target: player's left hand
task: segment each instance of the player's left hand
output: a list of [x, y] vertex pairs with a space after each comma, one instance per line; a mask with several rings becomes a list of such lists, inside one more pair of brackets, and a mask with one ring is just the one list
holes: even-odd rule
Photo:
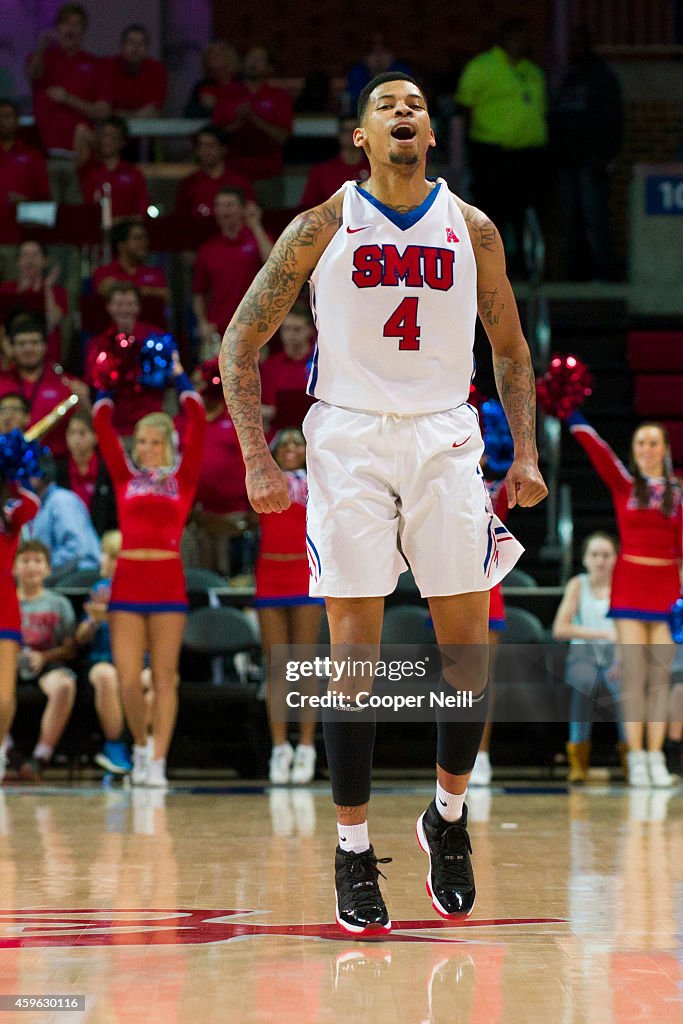
[[508, 503], [508, 509], [516, 506], [529, 507], [536, 505], [546, 497], [548, 493], [547, 487], [538, 468], [537, 462], [533, 459], [525, 460], [517, 457], [511, 465], [506, 476], [505, 481]]

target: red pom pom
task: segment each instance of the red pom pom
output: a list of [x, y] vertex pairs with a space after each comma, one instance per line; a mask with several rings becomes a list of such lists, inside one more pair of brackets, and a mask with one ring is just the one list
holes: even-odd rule
[[99, 352], [96, 358], [93, 374], [93, 382], [96, 389], [102, 391], [117, 391], [124, 387], [135, 392], [140, 390], [138, 379], [139, 368], [138, 363], [140, 344], [134, 336], [129, 336], [123, 333], [117, 333], [111, 337], [106, 347]]
[[592, 376], [587, 366], [577, 356], [555, 354], [551, 358], [548, 370], [536, 383], [537, 402], [546, 415], [566, 419], [583, 404], [592, 391]]

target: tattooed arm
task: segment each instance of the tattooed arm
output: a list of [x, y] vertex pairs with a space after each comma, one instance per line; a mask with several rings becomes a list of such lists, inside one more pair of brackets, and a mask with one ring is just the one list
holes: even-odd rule
[[506, 487], [509, 507], [535, 505], [547, 495], [547, 489], [539, 471], [535, 434], [535, 380], [529, 349], [522, 331], [515, 298], [506, 271], [503, 244], [495, 225], [486, 215], [476, 208], [460, 202], [460, 206], [466, 221], [477, 265], [477, 299], [479, 315], [493, 349], [493, 361], [496, 383], [514, 441], [515, 457], [506, 478]]
[[279, 327], [341, 223], [342, 196], [338, 194], [323, 204], [296, 217], [281, 235], [266, 263], [254, 280], [229, 324], [222, 342], [219, 360], [225, 398], [239, 438], [246, 469], [247, 494], [255, 511], [261, 513], [282, 511], [290, 505], [286, 478], [276, 465], [266, 443], [261, 414], [261, 395], [258, 353]]

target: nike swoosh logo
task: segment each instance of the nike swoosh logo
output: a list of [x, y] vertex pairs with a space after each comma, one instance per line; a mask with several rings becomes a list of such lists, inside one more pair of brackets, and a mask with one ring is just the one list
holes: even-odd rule
[[347, 841], [347, 837], [340, 837], [340, 841]]
[[458, 448], [466, 444], [470, 439], [472, 435], [469, 435], [463, 442], [457, 443], [458, 442], [453, 443], [452, 447], [454, 448]]
[[439, 798], [439, 802], [443, 807], [447, 807], [447, 802], [444, 801]]
[[352, 234], [352, 233], [356, 233], [360, 231], [365, 230], [371, 226], [368, 225], [356, 228], [347, 227], [347, 233]]

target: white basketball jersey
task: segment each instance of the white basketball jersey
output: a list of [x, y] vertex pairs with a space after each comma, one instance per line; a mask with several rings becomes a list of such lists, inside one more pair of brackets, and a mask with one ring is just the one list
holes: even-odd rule
[[311, 277], [311, 303], [318, 333], [307, 389], [309, 394], [333, 405], [379, 413], [416, 414], [435, 412], [457, 407], [468, 399], [473, 367], [473, 345], [476, 316], [476, 264], [466, 222], [447, 184], [440, 178], [423, 203], [413, 211], [400, 215], [351, 182], [344, 183], [342, 225], [325, 251]]

